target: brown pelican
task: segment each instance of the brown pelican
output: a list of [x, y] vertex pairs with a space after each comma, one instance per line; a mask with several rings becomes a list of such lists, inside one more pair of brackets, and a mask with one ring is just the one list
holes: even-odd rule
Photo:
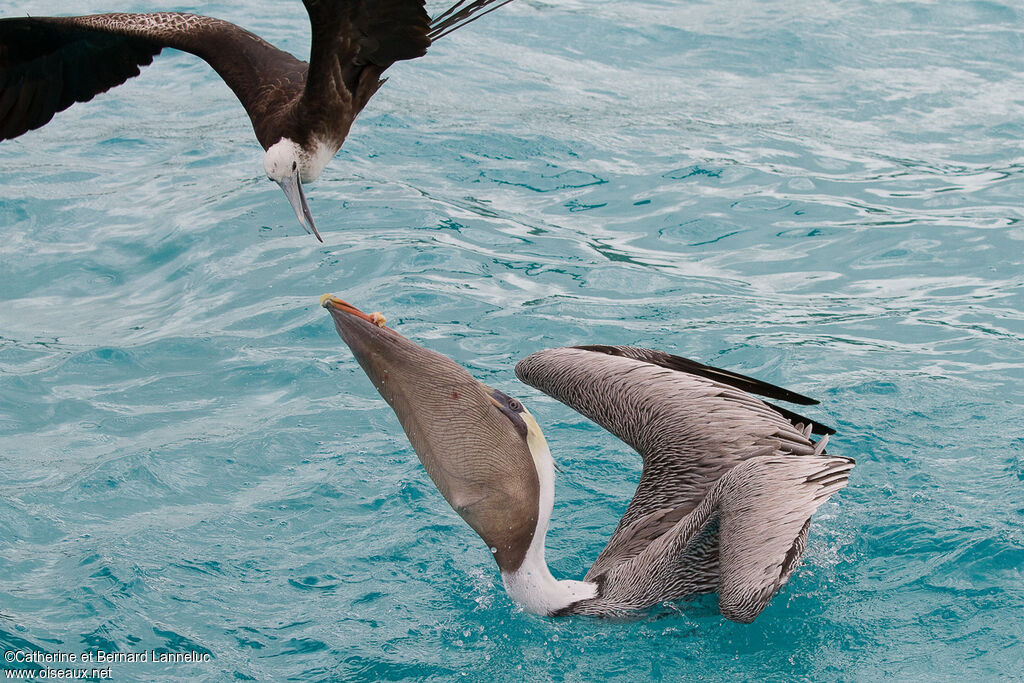
[[265, 150], [264, 171], [283, 189], [304, 229], [320, 239], [300, 184], [315, 180], [343, 143], [356, 116], [382, 84], [381, 74], [395, 62], [423, 56], [432, 42], [512, 0], [461, 0], [431, 21], [421, 0], [303, 0], [310, 19], [312, 37], [309, 64], [281, 51], [259, 37], [231, 23], [206, 16], [174, 12], [137, 14], [119, 13], [66, 17], [9, 18], [0, 20], [0, 140], [10, 139], [48, 123], [54, 114], [131, 79], [165, 47], [188, 51], [209, 63], [238, 97], [250, 118], [258, 140]]
[[[540, 427], [519, 401], [479, 382], [448, 358], [418, 345], [385, 326], [381, 314], [367, 314], [327, 294], [320, 301], [331, 313], [337, 330], [381, 395], [391, 405], [429, 476], [452, 507], [491, 548], [508, 595], [526, 611], [546, 615], [615, 616], [700, 593], [716, 592], [723, 616], [741, 622], [751, 622], [794, 571], [804, 551], [812, 512], [846, 484], [854, 460], [824, 453], [830, 428], [755, 398], [748, 391], [785, 401], [813, 405], [813, 400], [764, 382], [658, 351], [630, 347], [590, 346], [538, 351], [516, 365], [517, 376], [603, 426], [639, 452], [644, 464], [637, 491], [608, 543], [582, 581], [554, 579], [545, 562], [545, 538], [553, 503], [553, 462]], [[811, 433], [826, 435], [815, 443]]]

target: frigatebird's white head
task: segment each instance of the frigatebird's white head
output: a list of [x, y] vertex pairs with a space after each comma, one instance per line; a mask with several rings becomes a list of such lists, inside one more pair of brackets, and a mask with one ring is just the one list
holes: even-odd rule
[[311, 182], [317, 178], [332, 155], [321, 154], [318, 146], [318, 153], [310, 154], [297, 143], [288, 138], [283, 138], [266, 150], [263, 162], [267, 177], [281, 186], [304, 229], [308, 232], [312, 231], [319, 241], [323, 241], [318, 232], [304, 195], [301, 182]]

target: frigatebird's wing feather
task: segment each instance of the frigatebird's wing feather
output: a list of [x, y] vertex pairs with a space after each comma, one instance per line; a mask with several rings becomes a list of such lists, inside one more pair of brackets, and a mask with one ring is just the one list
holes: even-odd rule
[[434, 18], [431, 22], [429, 35], [430, 41], [435, 41], [444, 36], [511, 2], [513, 0], [459, 0], [447, 10]]
[[15, 138], [50, 121], [55, 113], [64, 110], [76, 102], [83, 102], [139, 74], [139, 67], [148, 65], [160, 50], [160, 46], [145, 40], [127, 39], [44, 19], [19, 19], [0, 19], [0, 139]]
[[[416, 58], [424, 55], [431, 41], [427, 36], [430, 21], [422, 0], [303, 0], [310, 18], [312, 38], [309, 76], [304, 97], [307, 102], [347, 95], [360, 98], [353, 102], [353, 115], [357, 113], [376, 89], [378, 76], [396, 61]], [[372, 79], [360, 93], [359, 82], [364, 78]]]
[[[824, 441], [816, 443], [810, 439], [812, 421], [798, 416], [793, 420], [733, 384], [756, 384], [766, 391], [771, 385], [675, 357], [670, 363], [667, 354], [629, 347], [569, 348], [540, 351], [517, 363], [516, 374], [523, 381], [556, 398], [610, 431], [636, 450], [644, 460], [641, 478], [631, 503], [608, 544], [587, 575], [592, 577], [637, 554], [690, 513], [725, 474], [747, 459], [762, 456], [808, 456], [824, 453]], [[774, 396], [784, 396], [786, 391], [773, 386]], [[695, 366], [700, 372], [681, 369]]]
[[233, 90], [252, 120], [259, 140], [267, 146], [266, 111], [297, 98], [305, 78], [305, 63], [278, 49], [253, 34], [229, 22], [203, 16], [173, 12], [145, 14], [118, 13], [72, 17], [9, 18], [0, 20], [0, 139], [10, 139], [47, 123], [53, 115], [77, 102], [83, 102], [135, 76], [165, 47], [187, 51], [206, 60]]
[[432, 20], [426, 12], [424, 0], [303, 0], [309, 15], [312, 29], [312, 40], [309, 77], [304, 98], [309, 104], [350, 93], [353, 115], [359, 112], [379, 86], [379, 76], [396, 61], [412, 59], [423, 56], [432, 42], [506, 4], [512, 0], [460, 0]]

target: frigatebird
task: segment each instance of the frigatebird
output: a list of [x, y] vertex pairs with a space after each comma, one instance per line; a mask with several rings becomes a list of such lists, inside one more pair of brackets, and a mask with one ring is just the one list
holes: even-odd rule
[[265, 150], [264, 167], [267, 176], [282, 187], [302, 226], [321, 240], [302, 190], [302, 183], [315, 180], [343, 143], [356, 116], [385, 81], [380, 75], [395, 62], [423, 56], [431, 43], [512, 0], [460, 0], [432, 20], [427, 13], [424, 0], [303, 0], [311, 23], [311, 50], [308, 64], [237, 25], [211, 17], [178, 12], [118, 13], [65, 17], [0, 18], [0, 140], [14, 138], [46, 124], [58, 112], [132, 79], [166, 47], [189, 52], [208, 62], [238, 97], [250, 118], [258, 140]]

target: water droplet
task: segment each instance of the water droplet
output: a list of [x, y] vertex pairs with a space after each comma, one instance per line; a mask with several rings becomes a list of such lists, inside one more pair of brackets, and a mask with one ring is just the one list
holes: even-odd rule
[[491, 550], [492, 554], [497, 553], [497, 548], [492, 546], [491, 548], [490, 546], [490, 552]]

